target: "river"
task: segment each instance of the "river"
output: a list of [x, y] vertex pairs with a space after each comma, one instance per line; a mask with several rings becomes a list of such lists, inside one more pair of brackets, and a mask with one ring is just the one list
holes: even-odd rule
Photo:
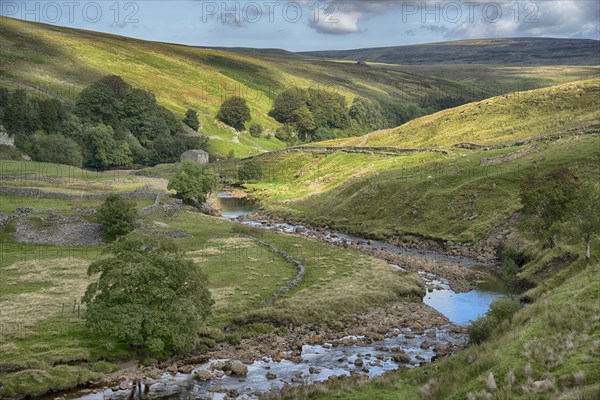
[[[257, 399], [260, 393], [277, 392], [285, 385], [309, 384], [328, 380], [332, 376], [359, 374], [373, 377], [397, 369], [401, 366], [414, 367], [431, 361], [436, 354], [436, 346], [463, 345], [465, 340], [465, 333], [445, 328], [433, 328], [413, 333], [410, 328], [389, 331], [383, 340], [363, 344], [360, 337], [347, 337], [319, 345], [305, 344], [302, 348], [300, 363], [284, 360], [276, 362], [269, 358], [264, 358], [247, 365], [248, 373], [244, 377], [229, 375], [203, 382], [196, 381], [191, 374], [178, 373], [174, 375], [166, 373], [159, 379], [145, 380], [139, 390], [131, 386], [123, 391], [116, 387], [96, 390], [83, 395], [81, 391], [66, 397], [88, 400], [131, 398], [180, 398], [217, 400], [226, 398], [227, 393], [238, 394], [240, 399]], [[427, 289], [423, 302], [439, 311], [455, 324], [465, 326], [469, 321], [486, 312], [491, 302], [502, 295], [501, 284], [492, 276], [479, 283], [477, 288], [465, 293], [455, 293], [444, 279], [427, 272], [418, 271]], [[314, 232], [311, 227], [252, 220], [243, 217], [258, 211], [257, 205], [250, 200], [221, 193], [219, 200], [222, 217], [247, 224], [285, 233], [299, 233], [309, 236]], [[446, 258], [467, 268], [482, 269], [477, 261], [469, 258], [443, 255], [435, 252], [401, 248], [386, 242], [367, 240], [340, 232], [327, 231], [324, 237], [334, 245], [342, 242], [358, 244], [375, 249], [385, 249], [392, 252], [430, 259]], [[210, 370], [211, 364], [228, 360], [213, 359], [194, 370]], [[403, 269], [401, 266], [390, 264], [390, 268]], [[402, 359], [393, 359], [398, 353], [402, 355]]]

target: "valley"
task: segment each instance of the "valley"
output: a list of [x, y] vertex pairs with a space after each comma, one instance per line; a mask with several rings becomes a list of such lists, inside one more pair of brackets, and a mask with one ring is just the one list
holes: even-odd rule
[[401, 400], [464, 399], [596, 399], [600, 394], [600, 210], [600, 85], [597, 40], [532, 38], [471, 40], [385, 48], [307, 52], [179, 45], [1, 17], [0, 119], [0, 397], [4, 399], [288, 399]]

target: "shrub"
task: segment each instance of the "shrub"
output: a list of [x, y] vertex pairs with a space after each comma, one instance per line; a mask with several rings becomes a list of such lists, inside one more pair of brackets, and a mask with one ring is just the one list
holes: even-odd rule
[[143, 365], [146, 366], [150, 366], [157, 363], [158, 362], [157, 359], [149, 357], [145, 358], [144, 359], [142, 362]]
[[118, 370], [119, 368], [116, 364], [109, 362], [101, 360], [93, 363], [90, 365], [90, 369], [93, 371], [106, 374], [114, 372]]
[[45, 162], [69, 165], [80, 167], [82, 166], [83, 158], [81, 150], [78, 144], [73, 140], [60, 135], [36, 135], [29, 138], [30, 143], [26, 152], [34, 161]]
[[183, 120], [184, 123], [191, 128], [196, 131], [199, 129], [200, 125], [198, 119], [198, 115], [196, 111], [190, 108], [191, 109], [188, 109], [185, 116]]
[[252, 124], [249, 129], [249, 132], [252, 137], [256, 137], [257, 138], [261, 136], [263, 131], [263, 127], [259, 124]]
[[23, 153], [18, 149], [14, 147], [6, 145], [0, 145], [0, 160], [22, 160]]
[[241, 342], [241, 338], [240, 334], [236, 333], [231, 333], [233, 334], [228, 334], [225, 336], [225, 340], [232, 345], [239, 345]]
[[479, 317], [469, 325], [468, 330], [468, 341], [472, 344], [480, 344], [489, 338], [494, 330], [499, 324], [499, 323], [512, 317], [512, 316], [520, 307], [519, 301], [509, 297], [503, 297], [492, 302], [489, 309], [486, 314]]
[[124, 199], [117, 195], [109, 195], [98, 211], [98, 220], [106, 229], [108, 239], [113, 239], [119, 236], [127, 234], [135, 229], [137, 216], [137, 211], [134, 203]]
[[236, 96], [227, 99], [223, 102], [217, 116], [217, 118], [226, 124], [238, 130], [243, 130], [245, 122], [250, 121], [251, 117], [250, 110], [244, 98]]
[[218, 176], [209, 168], [204, 165], [198, 164], [190, 160], [186, 160], [182, 163], [180, 171], [168, 182], [168, 190], [175, 190], [177, 197], [190, 204], [199, 205], [205, 202], [208, 194], [213, 192], [218, 188], [219, 180]]
[[516, 311], [520, 310], [520, 302], [516, 299], [509, 297], [503, 297], [496, 300], [491, 304], [487, 315], [499, 321], [510, 319]]
[[468, 328], [468, 342], [471, 344], [479, 344], [483, 342], [488, 339], [491, 335], [497, 323], [497, 321], [493, 318], [488, 317], [487, 315], [483, 315], [472, 321]]
[[296, 142], [298, 138], [298, 133], [292, 125], [286, 124], [284, 126], [277, 129], [275, 135], [276, 138], [280, 140], [289, 144], [292, 144]]
[[248, 161], [239, 168], [238, 175], [239, 180], [244, 182], [251, 181], [256, 181], [262, 179], [262, 168], [258, 162], [254, 161]]

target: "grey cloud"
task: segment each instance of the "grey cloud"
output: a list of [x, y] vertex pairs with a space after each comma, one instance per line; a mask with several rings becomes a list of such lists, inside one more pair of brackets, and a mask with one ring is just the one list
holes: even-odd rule
[[[545, 36], [600, 38], [600, 2], [592, 0], [517, 0], [519, 14], [515, 14], [516, 8], [514, 1], [488, 0], [461, 0], [435, 1], [431, 0], [417, 1], [401, 0], [377, 1], [340, 0], [336, 1], [318, 0], [322, 4], [334, 4], [335, 14], [320, 13], [318, 19], [312, 18], [309, 22], [310, 27], [321, 33], [330, 34], [345, 34], [361, 32], [361, 23], [373, 16], [389, 13], [394, 13], [401, 24], [404, 13], [410, 8], [413, 14], [417, 8], [416, 15], [411, 16], [422, 23], [422, 29], [441, 34], [450, 39], [488, 37]], [[439, 22], [432, 22], [430, 17], [426, 16], [425, 10], [435, 10], [436, 6], [442, 8], [446, 6], [453, 9], [449, 12], [452, 16], [445, 19], [442, 11]], [[501, 7], [501, 17], [498, 21], [492, 22], [496, 7]], [[454, 11], [459, 4], [463, 17], [454, 21]], [[315, 0], [299, 0], [306, 5], [315, 5]], [[490, 18], [484, 18], [483, 12], [487, 6]], [[471, 11], [475, 18], [471, 21], [468, 17]], [[473, 4], [479, 4], [474, 9]]]

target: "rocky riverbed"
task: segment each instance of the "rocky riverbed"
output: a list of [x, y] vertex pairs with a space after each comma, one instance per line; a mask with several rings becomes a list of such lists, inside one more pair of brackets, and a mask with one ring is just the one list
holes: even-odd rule
[[367, 313], [347, 316], [327, 324], [308, 324], [292, 328], [286, 335], [269, 334], [250, 339], [245, 339], [237, 346], [225, 343], [218, 344], [208, 352], [192, 354], [184, 358], [175, 358], [159, 364], [149, 366], [133, 365], [105, 377], [105, 387], [101, 389], [89, 389], [67, 397], [83, 399], [116, 399], [141, 394], [146, 398], [190, 398], [223, 399], [230, 398], [255, 399], [265, 394], [280, 391], [292, 386], [339, 379], [365, 379], [404, 367], [412, 368], [459, 350], [465, 343], [465, 328], [450, 323], [444, 316], [422, 303], [406, 303], [402, 302], [371, 310]]

